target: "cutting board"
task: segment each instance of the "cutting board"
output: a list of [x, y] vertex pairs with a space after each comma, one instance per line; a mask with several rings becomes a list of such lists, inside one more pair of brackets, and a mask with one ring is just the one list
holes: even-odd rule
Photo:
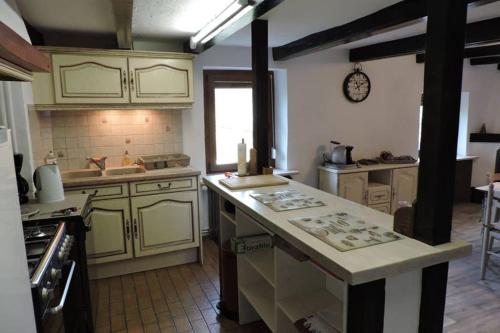
[[263, 187], [268, 186], [285, 185], [289, 183], [288, 180], [276, 176], [270, 175], [260, 175], [256, 176], [239, 177], [231, 178], [227, 178], [219, 180], [221, 184], [232, 190], [237, 190], [249, 188]]

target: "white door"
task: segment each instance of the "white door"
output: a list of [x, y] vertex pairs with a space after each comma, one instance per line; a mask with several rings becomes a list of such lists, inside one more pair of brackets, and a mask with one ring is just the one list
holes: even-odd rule
[[52, 55], [52, 62], [54, 81], [54, 88], [56, 103], [70, 104], [73, 103], [96, 103], [100, 104], [113, 103], [129, 103], [127, 57], [91, 56], [59, 54]]
[[129, 202], [127, 197], [122, 199], [96, 200], [92, 202], [93, 209], [91, 217], [92, 227], [91, 231], [87, 233], [86, 246], [87, 256], [89, 264], [103, 263], [132, 258], [133, 257]]
[[186, 191], [173, 193], [134, 197], [131, 200], [132, 214], [134, 226], [134, 248], [136, 256], [143, 256], [179, 250], [198, 246], [199, 241], [198, 236], [198, 212], [197, 191]]
[[132, 103], [193, 103], [193, 73], [192, 60], [188, 59], [137, 58], [136, 58], [128, 58], [130, 74], [130, 90]]
[[400, 202], [408, 202], [410, 205], [415, 200], [417, 195], [418, 177], [418, 167], [410, 167], [406, 168], [394, 169], [392, 173], [392, 195], [391, 212], [394, 213], [400, 206]]
[[339, 196], [351, 201], [353, 201], [367, 206], [368, 176], [368, 172], [360, 172], [362, 173], [343, 174], [339, 175]]

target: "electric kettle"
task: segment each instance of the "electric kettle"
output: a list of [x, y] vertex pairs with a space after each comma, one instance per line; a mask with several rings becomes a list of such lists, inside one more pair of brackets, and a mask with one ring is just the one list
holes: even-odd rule
[[34, 183], [37, 190], [35, 195], [40, 203], [50, 203], [62, 201], [65, 199], [63, 185], [61, 175], [57, 164], [49, 164], [40, 166], [35, 170], [33, 177]]

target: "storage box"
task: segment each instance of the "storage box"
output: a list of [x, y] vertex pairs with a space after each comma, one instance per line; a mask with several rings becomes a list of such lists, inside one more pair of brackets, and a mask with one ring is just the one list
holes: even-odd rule
[[241, 237], [236, 238], [236, 237], [231, 238], [231, 247], [232, 251], [236, 254], [240, 254], [251, 253], [261, 250], [265, 249], [269, 249], [273, 247], [273, 236], [266, 234], [257, 235]]

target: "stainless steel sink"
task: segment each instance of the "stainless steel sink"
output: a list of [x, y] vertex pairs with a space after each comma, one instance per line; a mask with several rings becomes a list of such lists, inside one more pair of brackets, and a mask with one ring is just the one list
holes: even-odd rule
[[112, 168], [108, 169], [105, 171], [107, 176], [123, 175], [134, 174], [139, 174], [147, 172], [141, 167], [123, 167], [121, 168]]
[[101, 170], [85, 169], [81, 170], [79, 170], [67, 171], [62, 173], [62, 178], [65, 179], [85, 178], [94, 177], [99, 177], [103, 176]]

